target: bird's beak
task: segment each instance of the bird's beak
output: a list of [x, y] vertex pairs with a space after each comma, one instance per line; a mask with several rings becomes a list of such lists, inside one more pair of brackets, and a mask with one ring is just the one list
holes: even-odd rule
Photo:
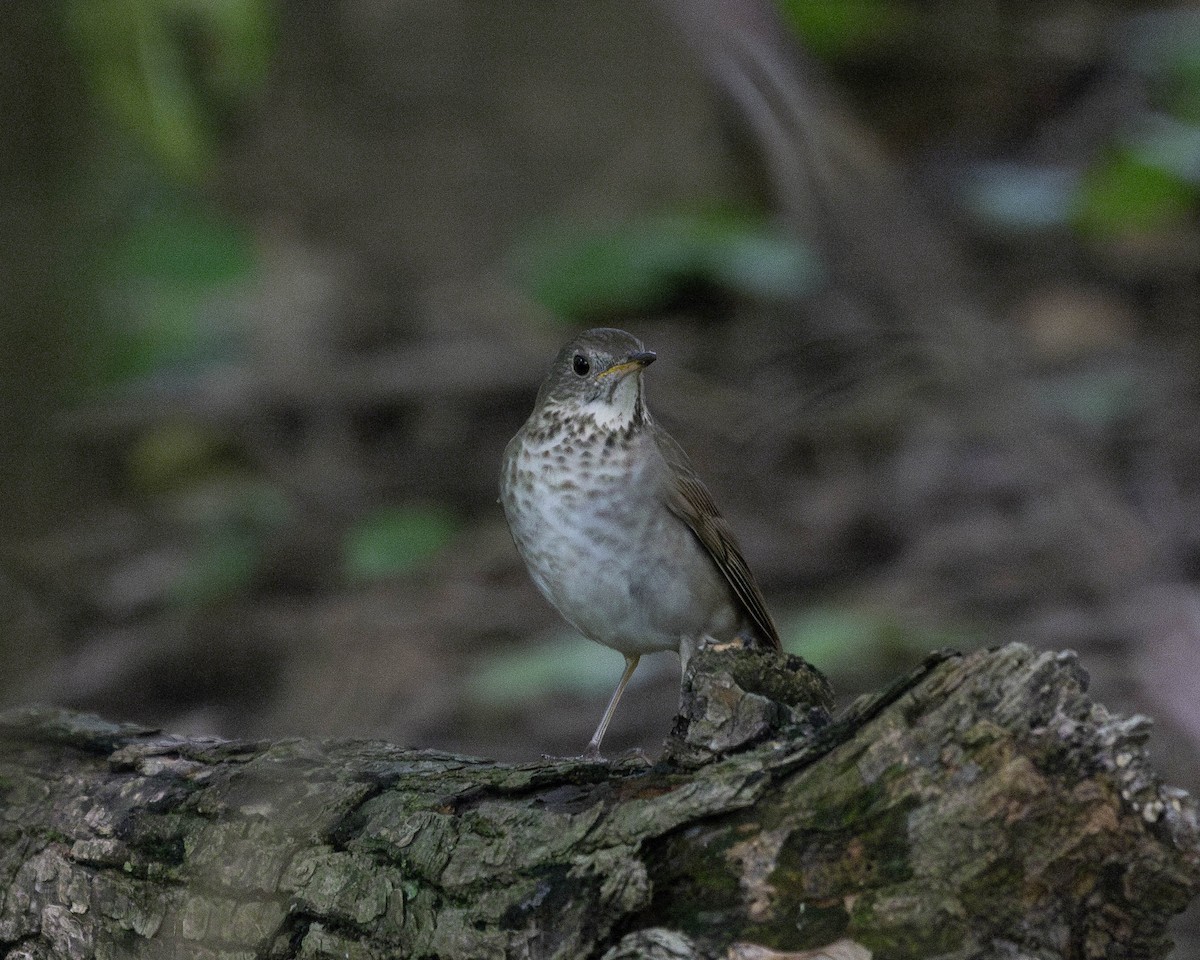
[[639, 371], [653, 362], [656, 358], [656, 354], [652, 351], [643, 351], [630, 354], [627, 359], [613, 365], [598, 375], [597, 379], [603, 379], [611, 375], [622, 376], [628, 373]]

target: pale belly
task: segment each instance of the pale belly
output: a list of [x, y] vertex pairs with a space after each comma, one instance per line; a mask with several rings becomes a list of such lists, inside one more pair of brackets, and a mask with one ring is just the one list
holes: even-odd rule
[[728, 639], [737, 631], [737, 613], [720, 572], [686, 525], [650, 497], [643, 472], [631, 471], [628, 463], [607, 462], [596, 468], [591, 482], [564, 489], [541, 478], [542, 450], [523, 450], [508, 466], [511, 493], [503, 500], [513, 539], [537, 586], [567, 621], [589, 638], [630, 655], [677, 649], [687, 640]]

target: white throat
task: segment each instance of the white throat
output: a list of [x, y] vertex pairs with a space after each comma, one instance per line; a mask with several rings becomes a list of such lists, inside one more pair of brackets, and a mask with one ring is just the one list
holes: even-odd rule
[[617, 431], [633, 423], [638, 404], [639, 386], [639, 376], [634, 374], [623, 377], [618, 383], [610, 399], [602, 398], [587, 403], [582, 409], [582, 413], [591, 417], [598, 428], [608, 431]]

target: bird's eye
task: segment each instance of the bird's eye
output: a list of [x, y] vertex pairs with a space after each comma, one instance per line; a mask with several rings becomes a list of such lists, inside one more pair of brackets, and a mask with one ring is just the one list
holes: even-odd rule
[[590, 362], [583, 354], [576, 354], [573, 359], [573, 369], [576, 374], [582, 377], [587, 375], [590, 370]]

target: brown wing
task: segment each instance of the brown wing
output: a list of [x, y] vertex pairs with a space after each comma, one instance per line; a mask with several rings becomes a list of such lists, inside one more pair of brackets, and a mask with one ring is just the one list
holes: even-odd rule
[[746, 613], [775, 650], [782, 649], [777, 628], [766, 607], [764, 598], [742, 554], [734, 534], [720, 513], [709, 491], [697, 475], [685, 452], [661, 427], [656, 427], [655, 436], [660, 450], [671, 469], [674, 480], [667, 495], [667, 506], [688, 525], [712, 557]]

